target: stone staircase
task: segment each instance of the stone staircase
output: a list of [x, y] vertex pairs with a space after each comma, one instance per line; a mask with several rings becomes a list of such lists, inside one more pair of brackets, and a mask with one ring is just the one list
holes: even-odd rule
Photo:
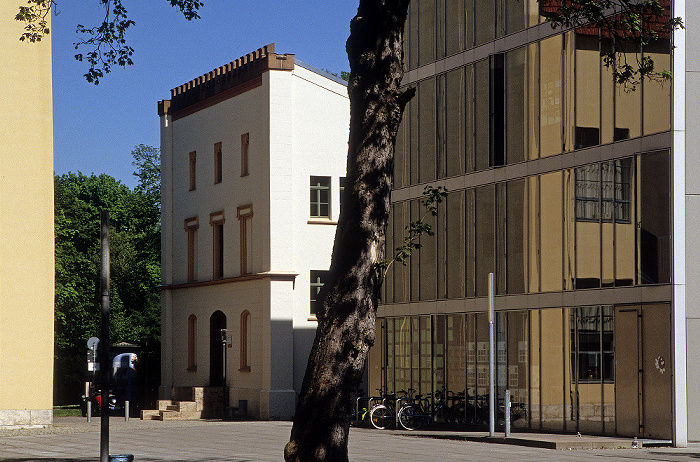
[[196, 401], [186, 401], [158, 400], [158, 410], [141, 410], [141, 420], [158, 420], [162, 421], [171, 420], [197, 420], [202, 418], [202, 410]]

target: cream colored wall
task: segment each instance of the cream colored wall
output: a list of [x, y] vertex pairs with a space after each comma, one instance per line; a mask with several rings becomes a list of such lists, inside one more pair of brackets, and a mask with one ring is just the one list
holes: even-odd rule
[[[175, 339], [172, 344], [172, 382], [175, 387], [208, 386], [210, 378], [210, 317], [214, 311], [221, 310], [226, 316], [226, 324], [231, 336], [231, 347], [227, 349], [227, 383], [231, 388], [230, 400], [233, 406], [237, 405], [239, 399], [248, 399], [248, 415], [257, 416], [260, 408], [260, 389], [269, 389], [269, 356], [266, 345], [269, 345], [270, 323], [269, 319], [270, 291], [270, 281], [264, 279], [238, 283], [172, 290], [172, 327]], [[245, 310], [250, 312], [249, 372], [240, 371], [240, 315]], [[196, 370], [187, 371], [187, 346], [188, 318], [192, 313], [197, 317], [195, 358]]]
[[[172, 183], [173, 219], [172, 242], [173, 249], [187, 249], [187, 235], [184, 229], [184, 219], [199, 216], [197, 264], [198, 281], [210, 281], [213, 275], [212, 228], [209, 221], [209, 214], [224, 210], [224, 278], [240, 276], [239, 221], [237, 217], [237, 207], [249, 204], [253, 204], [253, 254], [248, 273], [270, 271], [269, 254], [269, 211], [269, 167], [268, 163], [269, 141], [269, 119], [266, 102], [268, 90], [262, 86], [172, 122]], [[187, 251], [172, 252], [172, 284], [187, 282]], [[241, 136], [249, 132], [249, 175], [241, 178]], [[222, 182], [214, 185], [214, 145], [217, 141], [222, 143]], [[192, 150], [197, 152], [196, 171], [196, 189], [189, 192], [189, 154]]]
[[53, 366], [54, 249], [53, 230], [53, 154], [51, 44], [50, 36], [35, 44], [19, 42], [23, 25], [13, 19], [20, 6], [27, 2], [18, 1], [0, 1], [0, 102], [0, 151], [2, 158], [0, 169], [0, 294], [0, 356], [4, 359], [0, 373], [0, 426], [27, 425], [43, 425], [52, 423]]
[[[252, 203], [253, 249], [249, 271], [255, 278], [266, 272], [297, 276], [227, 281], [222, 284], [196, 286], [165, 291], [163, 298], [163, 384], [161, 395], [166, 396], [170, 386], [207, 386], [209, 382], [209, 317], [219, 309], [227, 315], [227, 327], [233, 336], [233, 348], [228, 350], [227, 376], [231, 405], [236, 407], [239, 400], [248, 400], [248, 415], [265, 419], [288, 419], [293, 416], [295, 404], [316, 326], [309, 318], [309, 270], [328, 269], [335, 230], [334, 221], [319, 225], [309, 224], [309, 175], [332, 176], [332, 220], [337, 220], [339, 209], [338, 187], [339, 177], [344, 176], [347, 151], [349, 108], [345, 87], [298, 65], [293, 71], [269, 71], [262, 74], [262, 85], [167, 124], [168, 118], [161, 117], [163, 185], [163, 285], [181, 284], [187, 281], [187, 244], [184, 219], [199, 216], [197, 251], [197, 282], [212, 280], [212, 230], [209, 221], [209, 213], [224, 211], [224, 279], [240, 276], [239, 223], [236, 214], [237, 207]], [[239, 371], [240, 314], [244, 310], [251, 312], [251, 371]], [[197, 371], [187, 371], [187, 321], [191, 313], [197, 316]], [[248, 176], [240, 177], [240, 135], [250, 133]], [[221, 184], [214, 184], [213, 153], [216, 142], [222, 142], [223, 178]], [[197, 152], [196, 191], [189, 191], [189, 154], [192, 150]]]

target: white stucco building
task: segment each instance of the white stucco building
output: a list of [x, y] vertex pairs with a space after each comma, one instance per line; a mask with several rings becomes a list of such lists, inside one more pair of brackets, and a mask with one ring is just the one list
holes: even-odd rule
[[[263, 419], [292, 418], [316, 327], [311, 298], [329, 266], [340, 202], [341, 183], [345, 174], [349, 123], [349, 105], [346, 88], [341, 80], [296, 61], [293, 54], [276, 54], [273, 43], [172, 90], [170, 100], [160, 101], [162, 173], [162, 364], [161, 398], [169, 398], [174, 390], [196, 387], [220, 391], [225, 382], [230, 407], [247, 406], [247, 415]], [[226, 348], [222, 347], [221, 329], [226, 329]]]

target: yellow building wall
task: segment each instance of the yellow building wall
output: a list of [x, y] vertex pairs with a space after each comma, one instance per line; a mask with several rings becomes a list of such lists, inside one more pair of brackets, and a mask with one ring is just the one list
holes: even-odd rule
[[0, 427], [52, 424], [53, 367], [54, 251], [53, 216], [53, 153], [51, 47], [50, 36], [35, 44], [18, 41], [24, 26], [13, 18], [25, 1], [11, 0], [0, 2], [0, 156], [0, 355], [4, 364], [0, 371]]

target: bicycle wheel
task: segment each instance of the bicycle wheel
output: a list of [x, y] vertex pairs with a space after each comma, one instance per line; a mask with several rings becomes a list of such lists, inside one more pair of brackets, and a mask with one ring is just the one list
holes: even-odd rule
[[399, 422], [402, 427], [407, 430], [415, 430], [421, 426], [423, 420], [421, 416], [418, 414], [418, 410], [412, 405], [404, 405], [399, 412], [398, 417]]
[[390, 410], [384, 405], [376, 405], [370, 412], [370, 421], [371, 425], [377, 429], [385, 429], [390, 426], [393, 420], [393, 416]]

